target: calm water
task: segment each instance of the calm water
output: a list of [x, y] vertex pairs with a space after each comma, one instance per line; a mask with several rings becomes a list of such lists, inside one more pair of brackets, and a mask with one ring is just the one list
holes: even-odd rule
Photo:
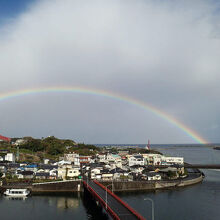
[[[146, 193], [122, 193], [118, 195], [149, 220], [151, 219], [151, 202], [143, 199], [150, 198], [154, 201], [155, 220], [187, 220], [191, 219], [196, 220], [220, 220], [220, 171], [204, 170], [206, 177], [203, 183], [185, 188], [176, 190], [168, 190]], [[26, 219], [52, 219], [56, 220], [61, 219], [106, 219], [106, 216], [99, 211], [80, 194], [74, 194], [76, 195], [62, 196], [36, 196], [30, 197], [25, 200], [10, 200], [4, 197], [0, 197], [0, 217], [2, 220], [13, 219], [21, 220]], [[220, 163], [220, 151], [213, 150], [209, 148], [201, 147], [169, 147], [155, 147], [165, 154], [175, 156], [184, 156], [186, 161], [192, 163]]]

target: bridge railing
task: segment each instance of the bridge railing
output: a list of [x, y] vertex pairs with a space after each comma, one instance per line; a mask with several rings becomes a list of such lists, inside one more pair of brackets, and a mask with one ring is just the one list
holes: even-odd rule
[[[87, 181], [83, 181], [84, 186], [86, 186], [86, 187], [93, 195], [97, 197], [99, 201], [102, 205], [106, 211], [108, 211], [113, 218], [113, 219], [120, 220], [119, 216], [107, 205], [106, 207], [106, 201], [101, 198], [95, 191], [95, 190], [92, 189], [86, 182]], [[107, 210], [106, 208], [107, 206]]]
[[95, 179], [94, 181], [95, 183], [105, 190], [107, 190], [107, 192], [111, 195], [122, 204], [133, 214], [136, 216], [137, 216], [137, 218], [141, 220], [145, 220], [145, 218], [144, 218], [132, 208], [125, 202], [122, 200], [111, 191], [103, 185], [97, 181]]

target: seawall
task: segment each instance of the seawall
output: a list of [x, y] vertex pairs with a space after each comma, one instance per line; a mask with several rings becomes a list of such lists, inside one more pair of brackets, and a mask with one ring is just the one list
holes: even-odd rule
[[[183, 187], [195, 184], [202, 182], [203, 178], [203, 177], [202, 173], [191, 173], [187, 178], [183, 179], [172, 180], [166, 181], [113, 181], [99, 181], [105, 186], [109, 185], [108, 189], [112, 190], [112, 186], [113, 187], [113, 191], [118, 192], [140, 191], [144, 191], [170, 188]], [[7, 186], [7, 185], [0, 187], [0, 191], [2, 192], [6, 190], [8, 188], [27, 188], [31, 190], [32, 194], [32, 195], [39, 194], [50, 194], [69, 193], [82, 192], [83, 190], [82, 180], [68, 180], [66, 181], [53, 182], [41, 183], [35, 183], [31, 185], [17, 185]]]
[[31, 188], [32, 194], [46, 194], [63, 193], [70, 193], [79, 192], [83, 190], [82, 183], [82, 181], [80, 180], [70, 180], [68, 181], [63, 181], [47, 183], [38, 183], [32, 184]]
[[167, 181], [119, 181], [100, 181], [103, 185], [107, 186], [108, 184], [108, 189], [112, 190], [112, 184], [113, 186], [113, 191], [117, 192], [142, 191], [152, 190], [163, 189], [181, 187], [185, 187], [191, 185], [193, 185], [199, 183], [203, 181], [203, 175], [201, 174], [195, 174], [192, 176], [188, 177], [184, 179], [173, 180]]

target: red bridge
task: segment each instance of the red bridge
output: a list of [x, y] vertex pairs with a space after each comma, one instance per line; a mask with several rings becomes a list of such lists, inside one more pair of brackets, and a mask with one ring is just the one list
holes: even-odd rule
[[127, 204], [123, 201], [117, 196], [103, 185], [97, 181], [96, 180], [92, 181], [88, 180], [89, 181], [83, 181], [84, 189], [85, 189], [92, 195], [95, 200], [99, 202], [106, 211], [113, 219], [120, 220], [120, 219], [125, 220], [135, 220], [139, 219], [142, 220], [146, 219], [144, 218]]

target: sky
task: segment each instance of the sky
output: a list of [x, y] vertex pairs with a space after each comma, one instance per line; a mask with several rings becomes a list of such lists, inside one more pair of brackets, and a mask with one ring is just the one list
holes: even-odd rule
[[[220, 142], [220, 119], [219, 115], [220, 103], [219, 95], [220, 67], [220, 2], [212, 0], [197, 0], [193, 1], [173, 0], [164, 1], [160, 0], [47, 0], [0, 0], [0, 95], [9, 92], [26, 89], [57, 87], [82, 87], [109, 91], [129, 97], [149, 104], [163, 112], [170, 115], [194, 131], [209, 142], [216, 143]], [[0, 134], [11, 137], [20, 137], [24, 136], [43, 137], [53, 135], [62, 138], [70, 138], [80, 142], [91, 143], [108, 143], [123, 144], [147, 143], [148, 138], [153, 144], [182, 143], [197, 143], [197, 141], [188, 135], [184, 131], [147, 110], [119, 100], [88, 94], [55, 92], [26, 95], [0, 101]]]

